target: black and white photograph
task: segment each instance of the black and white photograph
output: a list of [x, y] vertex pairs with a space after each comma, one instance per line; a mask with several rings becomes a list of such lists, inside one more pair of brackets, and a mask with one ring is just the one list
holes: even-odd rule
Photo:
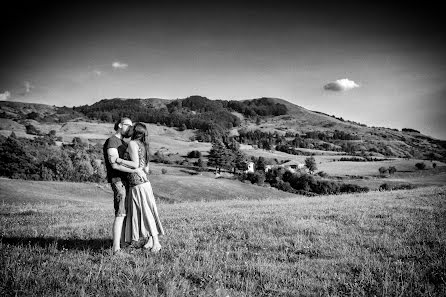
[[2, 2], [0, 26], [0, 296], [214, 296], [218, 297], [267, 296], [446, 296], [446, 30], [443, 24], [445, 12], [441, 1], [177, 1], [30, 1]]

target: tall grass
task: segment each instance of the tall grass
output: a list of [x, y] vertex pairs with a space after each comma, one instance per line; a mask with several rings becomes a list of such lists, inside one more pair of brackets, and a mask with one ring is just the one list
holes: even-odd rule
[[112, 204], [86, 199], [77, 201], [51, 200], [40, 202], [15, 203], [8, 200], [0, 205], [0, 295], [5, 296], [272, 296], [438, 296], [446, 294], [446, 187], [417, 189], [409, 191], [378, 192], [354, 195], [307, 197], [242, 201], [238, 200], [168, 204], [159, 204], [159, 211], [167, 233], [161, 240], [163, 251], [155, 255], [138, 250], [133, 255], [128, 248], [122, 256], [110, 256], [111, 241], [110, 230], [113, 219]]

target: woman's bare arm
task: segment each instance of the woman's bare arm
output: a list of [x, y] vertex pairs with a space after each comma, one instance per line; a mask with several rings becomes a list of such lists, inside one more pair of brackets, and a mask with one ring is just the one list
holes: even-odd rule
[[132, 168], [138, 168], [139, 166], [138, 146], [138, 144], [133, 140], [129, 142], [128, 150], [130, 157], [131, 160], [124, 160], [120, 158], [117, 159], [117, 163]]

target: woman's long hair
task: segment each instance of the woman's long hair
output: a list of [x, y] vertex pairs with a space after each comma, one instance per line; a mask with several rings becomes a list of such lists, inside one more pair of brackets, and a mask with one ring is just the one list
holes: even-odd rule
[[133, 134], [131, 138], [131, 140], [138, 140], [144, 145], [145, 149], [145, 155], [146, 165], [148, 164], [149, 160], [149, 142], [148, 138], [147, 129], [145, 125], [143, 123], [137, 122], [133, 127]]

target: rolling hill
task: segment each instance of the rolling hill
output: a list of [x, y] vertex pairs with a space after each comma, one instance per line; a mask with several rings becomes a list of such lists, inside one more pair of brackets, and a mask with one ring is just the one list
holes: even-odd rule
[[[406, 158], [413, 158], [446, 161], [446, 141], [433, 138], [412, 129], [401, 131], [394, 129], [382, 127], [368, 127], [362, 124], [334, 117], [320, 111], [312, 111], [279, 98], [262, 98], [238, 101], [212, 100], [197, 95], [182, 99], [161, 99], [157, 98], [139, 99], [127, 99], [121, 98], [103, 99], [93, 104], [70, 108], [20, 102], [0, 101], [0, 129], [4, 135], [11, 131], [17, 131], [24, 136], [26, 125], [40, 123], [46, 133], [51, 129], [51, 125], [77, 121], [104, 122], [111, 122], [124, 115], [129, 115], [136, 121], [142, 121], [155, 124], [186, 129], [197, 129], [205, 131], [212, 127], [220, 125], [224, 128], [232, 129], [232, 135], [237, 135], [239, 131], [260, 131], [284, 136], [313, 134], [309, 149], [319, 149], [325, 145], [325, 150], [344, 151], [347, 145], [353, 147], [349, 153]], [[335, 140], [329, 138], [339, 131], [351, 135], [353, 140]], [[90, 130], [92, 138], [96, 133]]]

